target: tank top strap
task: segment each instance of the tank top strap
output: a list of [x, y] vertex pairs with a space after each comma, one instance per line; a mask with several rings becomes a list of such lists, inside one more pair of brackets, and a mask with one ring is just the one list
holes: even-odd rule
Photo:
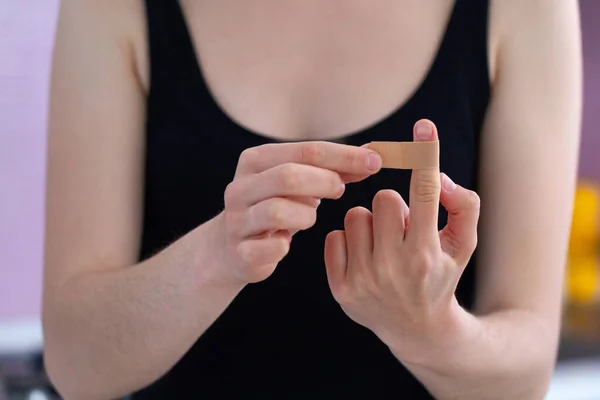
[[[432, 69], [430, 78], [424, 86], [419, 98], [423, 102], [427, 103], [449, 91], [462, 93], [462, 109], [469, 110], [472, 120], [472, 127], [475, 134], [473, 145], [478, 148], [480, 137], [480, 132], [489, 102], [491, 91], [488, 47], [489, 35], [489, 0], [455, 0], [454, 9], [434, 65]], [[422, 108], [424, 104], [420, 103], [416, 106]]]
[[178, 0], [145, 0], [147, 19], [147, 34], [150, 68], [150, 91], [160, 91], [161, 86], [165, 84], [174, 84], [173, 80], [184, 80], [189, 83], [198, 79], [197, 63], [194, 48], [180, 4]]
[[489, 98], [490, 91], [489, 46], [489, 0], [456, 0], [455, 19], [455, 23], [452, 27], [452, 32], [449, 32], [453, 38], [450, 51], [456, 46], [462, 47], [462, 52], [458, 52], [464, 57], [463, 67], [468, 69], [473, 83], [473, 87], [476, 93], [470, 93], [487, 105], [487, 102], [482, 100]]

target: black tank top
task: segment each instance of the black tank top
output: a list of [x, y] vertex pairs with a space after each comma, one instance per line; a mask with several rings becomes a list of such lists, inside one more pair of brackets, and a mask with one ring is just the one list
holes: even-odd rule
[[[334, 300], [328, 287], [323, 257], [324, 238], [329, 231], [343, 228], [344, 215], [352, 206], [370, 207], [373, 197], [380, 189], [395, 189], [407, 200], [410, 171], [384, 170], [360, 183], [349, 185], [341, 200], [323, 202], [318, 211], [318, 221], [314, 227], [295, 236], [289, 254], [267, 281], [247, 286], [174, 368], [158, 381], [134, 395], [133, 399], [326, 398], [336, 399], [367, 398], [425, 399], [430, 397], [424, 388], [371, 332], [350, 320]], [[275, 141], [245, 129], [231, 120], [215, 102], [203, 77], [178, 0], [146, 0], [148, 23], [151, 75], [151, 86], [147, 105], [146, 157], [144, 223], [141, 258], [149, 257], [223, 210], [223, 194], [226, 186], [233, 178], [239, 155], [244, 149]], [[440, 129], [441, 169], [460, 185], [476, 190], [479, 136], [490, 93], [487, 50], [488, 1], [480, 0], [457, 0], [437, 54], [423, 82], [406, 103], [375, 125], [344, 138], [346, 144], [361, 145], [371, 141], [412, 141], [412, 125], [421, 118], [430, 118]], [[457, 292], [458, 300], [467, 308], [472, 305], [475, 267], [473, 261], [466, 269]], [[439, 223], [445, 225], [447, 214], [442, 210]]]

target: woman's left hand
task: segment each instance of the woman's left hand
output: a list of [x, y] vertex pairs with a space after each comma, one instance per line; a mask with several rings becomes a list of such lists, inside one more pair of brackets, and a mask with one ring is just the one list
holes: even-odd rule
[[[434, 353], [441, 351], [440, 346], [452, 346], [449, 342], [456, 332], [460, 332], [462, 317], [466, 312], [459, 306], [455, 296], [455, 290], [462, 273], [474, 251], [477, 243], [477, 225], [479, 217], [479, 198], [476, 193], [456, 185], [437, 169], [413, 170], [410, 191], [410, 210], [398, 192], [387, 190], [379, 192], [373, 200], [373, 212], [357, 207], [348, 212], [345, 219], [345, 231], [334, 231], [328, 235], [325, 246], [325, 258], [329, 283], [333, 295], [350, 318], [374, 332], [402, 362], [423, 364]], [[424, 120], [416, 124], [414, 130], [415, 141], [438, 140], [437, 129], [432, 122]], [[438, 231], [438, 216], [440, 200], [448, 212], [448, 221], [444, 230]]]

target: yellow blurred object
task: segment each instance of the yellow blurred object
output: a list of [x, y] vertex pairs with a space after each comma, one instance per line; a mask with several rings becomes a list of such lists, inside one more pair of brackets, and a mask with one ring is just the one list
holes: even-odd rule
[[569, 247], [569, 252], [571, 256], [582, 256], [592, 254], [598, 254], [598, 250], [600, 233], [600, 193], [597, 187], [590, 183], [588, 184], [583, 183], [578, 186], [575, 194], [573, 214]]
[[582, 305], [592, 303], [598, 299], [598, 289], [600, 286], [600, 267], [597, 256], [593, 255], [588, 257], [576, 259], [571, 261], [568, 266], [567, 285], [567, 290], [570, 299], [573, 303]]
[[569, 300], [573, 303], [582, 305], [592, 303], [600, 298], [600, 192], [596, 186], [590, 183], [581, 183], [577, 188], [575, 196], [569, 248], [569, 260], [567, 268], [566, 290]]

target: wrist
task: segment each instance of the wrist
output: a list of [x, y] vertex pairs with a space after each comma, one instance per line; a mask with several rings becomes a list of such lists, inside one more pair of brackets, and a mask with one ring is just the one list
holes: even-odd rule
[[223, 212], [197, 228], [192, 234], [193, 238], [193, 263], [196, 276], [201, 286], [207, 284], [230, 288], [240, 291], [244, 288], [247, 283], [235, 275], [229, 266], [228, 261], [226, 256], [224, 227]]
[[478, 320], [458, 304], [454, 297], [452, 301], [442, 318], [435, 318], [434, 323], [420, 333], [412, 343], [406, 343], [400, 338], [388, 345], [392, 353], [404, 364], [408, 367], [433, 370], [443, 374], [457, 367], [457, 362], [466, 346], [476, 335]]

